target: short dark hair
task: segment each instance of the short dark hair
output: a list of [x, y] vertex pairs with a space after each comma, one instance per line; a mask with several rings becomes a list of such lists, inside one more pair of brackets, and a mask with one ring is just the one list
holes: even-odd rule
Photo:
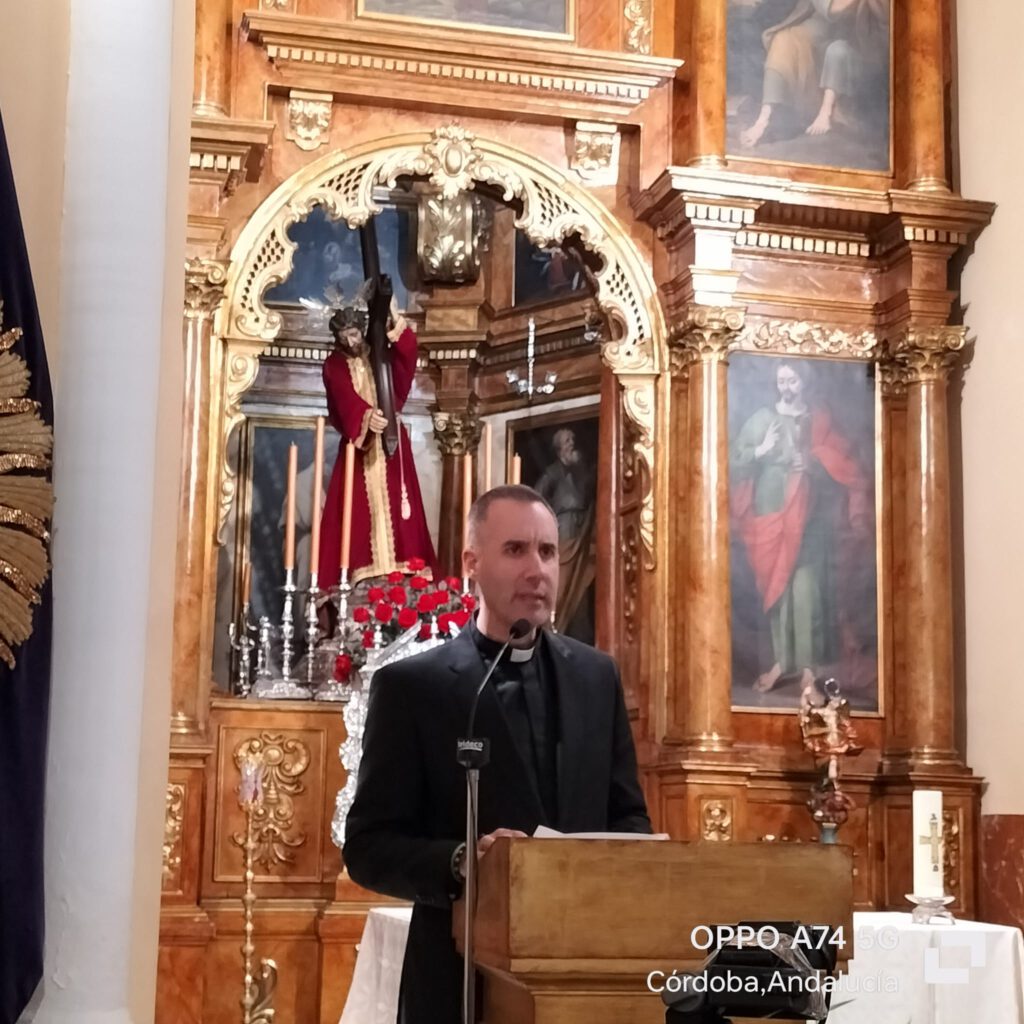
[[498, 501], [511, 501], [523, 504], [536, 504], [542, 506], [557, 520], [554, 510], [549, 503], [539, 492], [528, 486], [520, 484], [505, 484], [494, 487], [478, 496], [471, 506], [468, 516], [468, 533], [470, 538], [474, 537], [478, 528], [486, 519], [491, 505]]

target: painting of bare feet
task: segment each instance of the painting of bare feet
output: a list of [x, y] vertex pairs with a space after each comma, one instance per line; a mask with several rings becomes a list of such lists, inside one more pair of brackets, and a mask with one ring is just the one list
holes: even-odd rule
[[358, 0], [358, 9], [360, 14], [406, 21], [412, 20], [470, 28], [532, 34], [571, 36], [574, 30], [572, 0]]
[[890, 171], [891, 0], [728, 0], [728, 65], [727, 148], [731, 157], [881, 172]]
[[876, 517], [875, 512], [875, 382], [866, 364], [850, 360], [810, 359], [740, 353], [730, 358], [728, 403], [732, 624], [732, 699], [738, 709], [798, 708], [802, 692], [835, 677], [856, 711], [879, 711]]

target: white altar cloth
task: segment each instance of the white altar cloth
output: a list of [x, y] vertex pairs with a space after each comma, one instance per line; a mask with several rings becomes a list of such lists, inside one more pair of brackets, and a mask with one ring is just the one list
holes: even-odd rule
[[[1024, 1024], [1024, 940], [1019, 929], [961, 920], [954, 925], [912, 925], [909, 913], [855, 913], [854, 918], [855, 958], [849, 962], [849, 972], [839, 979], [833, 995], [829, 1024], [969, 1024], [974, 1021], [995, 1024]], [[411, 908], [371, 909], [362, 936], [352, 986], [339, 1024], [395, 1024], [402, 963], [411, 915]]]

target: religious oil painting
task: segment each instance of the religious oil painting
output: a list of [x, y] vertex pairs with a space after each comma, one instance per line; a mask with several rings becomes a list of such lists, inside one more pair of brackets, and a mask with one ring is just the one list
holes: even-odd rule
[[727, 149], [733, 157], [888, 173], [891, 165], [891, 0], [728, 0]]
[[[264, 298], [267, 303], [277, 305], [298, 304], [305, 300], [334, 306], [351, 304], [364, 279], [359, 232], [340, 220], [332, 220], [323, 207], [317, 205], [306, 218], [295, 223], [288, 230], [289, 238], [298, 245], [293, 257], [293, 271], [285, 281], [269, 290]], [[399, 309], [408, 310], [410, 295], [416, 291], [418, 284], [416, 257], [416, 208], [414, 204], [392, 204], [384, 206], [375, 220], [382, 272], [390, 276]]]
[[820, 704], [823, 681], [833, 677], [855, 711], [879, 712], [876, 479], [876, 387], [870, 366], [851, 360], [811, 359], [739, 353], [730, 360], [728, 393], [732, 650], [732, 702], [737, 709], [796, 709], [803, 690], [814, 687]]
[[566, 37], [572, 35], [572, 0], [359, 0], [359, 14], [380, 17], [431, 22], [480, 29], [531, 34], [540, 34]]
[[513, 286], [514, 306], [538, 304], [572, 296], [587, 289], [585, 269], [579, 260], [560, 246], [542, 248], [534, 245], [522, 231], [517, 230], [515, 237], [515, 252]]
[[557, 518], [559, 541], [559, 588], [555, 614], [555, 627], [559, 632], [589, 644], [595, 643], [596, 509], [599, 417], [597, 407], [589, 406], [544, 414], [510, 422], [508, 426], [508, 455], [521, 458], [521, 482], [537, 490], [551, 506]]

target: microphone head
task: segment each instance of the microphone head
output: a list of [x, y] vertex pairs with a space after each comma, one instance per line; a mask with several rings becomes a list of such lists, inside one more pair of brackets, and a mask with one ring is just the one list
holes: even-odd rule
[[521, 618], [513, 623], [509, 631], [509, 639], [513, 641], [520, 639], [528, 635], [534, 628], [530, 622], [526, 618]]

